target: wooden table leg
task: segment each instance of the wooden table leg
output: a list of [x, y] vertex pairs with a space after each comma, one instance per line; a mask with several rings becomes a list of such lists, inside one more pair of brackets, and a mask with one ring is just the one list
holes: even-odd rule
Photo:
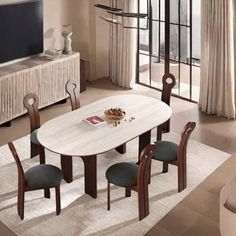
[[70, 156], [61, 155], [61, 167], [64, 177], [63, 176], [64, 180], [68, 183], [71, 183], [73, 180], [73, 170], [72, 157]]
[[85, 187], [85, 192], [94, 198], [97, 198], [97, 156], [95, 155], [91, 156], [89, 156], [81, 157], [84, 163], [84, 169]]
[[116, 148], [116, 151], [121, 154], [125, 154], [126, 152], [126, 143]]
[[139, 157], [140, 159], [140, 155], [143, 149], [149, 144], [150, 144], [151, 140], [151, 130], [139, 136]]

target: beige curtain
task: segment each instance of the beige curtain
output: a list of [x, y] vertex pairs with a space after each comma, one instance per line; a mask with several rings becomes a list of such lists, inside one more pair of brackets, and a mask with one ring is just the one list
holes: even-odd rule
[[[136, 71], [136, 63], [137, 41], [137, 29], [126, 29], [119, 25], [111, 24], [110, 33], [110, 44], [109, 67], [109, 75], [112, 82], [122, 87], [127, 88], [133, 88], [135, 83]], [[120, 0], [116, 2], [118, 3], [117, 7], [123, 9], [124, 12], [137, 12], [137, 0]], [[125, 25], [132, 26], [136, 25], [137, 20], [125, 18], [124, 21]], [[121, 17], [118, 17], [118, 21], [121, 22]]]
[[208, 114], [215, 114], [229, 118], [235, 118], [235, 43], [235, 37], [234, 33], [235, 21], [234, 15], [235, 11], [235, 0], [202, 0], [202, 41], [201, 64], [201, 74], [200, 97], [199, 105], [202, 110]]

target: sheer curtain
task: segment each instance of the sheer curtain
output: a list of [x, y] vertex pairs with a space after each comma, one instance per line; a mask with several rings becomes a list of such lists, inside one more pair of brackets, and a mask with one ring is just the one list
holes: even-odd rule
[[200, 97], [199, 105], [202, 111], [208, 114], [215, 114], [229, 118], [235, 118], [235, 67], [236, 63], [235, 56], [235, 51], [236, 53], [234, 26], [235, 28], [235, 0], [202, 0], [202, 41], [201, 64], [201, 74]]
[[[133, 88], [135, 83], [136, 71], [136, 63], [137, 41], [137, 29], [126, 29], [119, 25], [111, 24], [110, 35], [110, 44], [109, 67], [109, 75], [112, 82], [122, 87], [127, 88]], [[120, 0], [116, 2], [118, 3], [117, 7], [123, 9], [124, 12], [137, 12], [137, 0]], [[126, 18], [124, 21], [126, 25], [130, 26], [135, 24], [135, 20]], [[121, 21], [120, 16], [117, 20]]]

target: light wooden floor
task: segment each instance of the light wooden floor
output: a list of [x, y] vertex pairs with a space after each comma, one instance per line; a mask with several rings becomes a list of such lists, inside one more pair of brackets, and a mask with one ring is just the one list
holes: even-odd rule
[[[218, 226], [219, 214], [219, 208], [218, 203], [220, 190], [223, 185], [236, 174], [236, 156], [231, 158], [226, 162], [190, 194], [154, 227], [147, 235], [171, 236], [175, 235], [180, 236], [216, 236], [220, 235]], [[199, 111], [197, 104], [190, 103], [173, 97], [171, 101], [171, 106], [173, 110], [173, 116], [171, 122], [171, 129], [176, 132], [180, 132], [185, 123], [190, 120], [197, 122], [197, 127], [192, 136], [192, 138], [205, 144], [236, 155], [236, 122], [231, 120], [226, 119], [213, 116], [206, 116]], [[139, 86], [134, 90], [124, 90], [111, 84], [109, 80], [103, 79], [88, 84], [88, 89], [81, 94], [81, 102], [82, 106], [101, 98], [123, 93], [138, 93], [153, 96], [160, 97], [160, 93], [154, 90]], [[5, 144], [9, 141], [17, 139], [29, 133], [29, 121], [27, 115], [12, 121], [12, 127], [6, 128], [0, 128], [0, 146]], [[68, 101], [67, 104], [54, 105], [45, 109], [40, 112], [42, 123], [70, 110], [70, 105]], [[15, 235], [0, 222], [0, 235], [8, 236], [9, 235]]]

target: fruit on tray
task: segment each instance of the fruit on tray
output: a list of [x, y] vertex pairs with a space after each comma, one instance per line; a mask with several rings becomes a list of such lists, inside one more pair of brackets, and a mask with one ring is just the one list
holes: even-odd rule
[[124, 109], [120, 108], [111, 108], [109, 109], [104, 112], [107, 118], [113, 120], [121, 120], [125, 117], [126, 113], [125, 113]]

